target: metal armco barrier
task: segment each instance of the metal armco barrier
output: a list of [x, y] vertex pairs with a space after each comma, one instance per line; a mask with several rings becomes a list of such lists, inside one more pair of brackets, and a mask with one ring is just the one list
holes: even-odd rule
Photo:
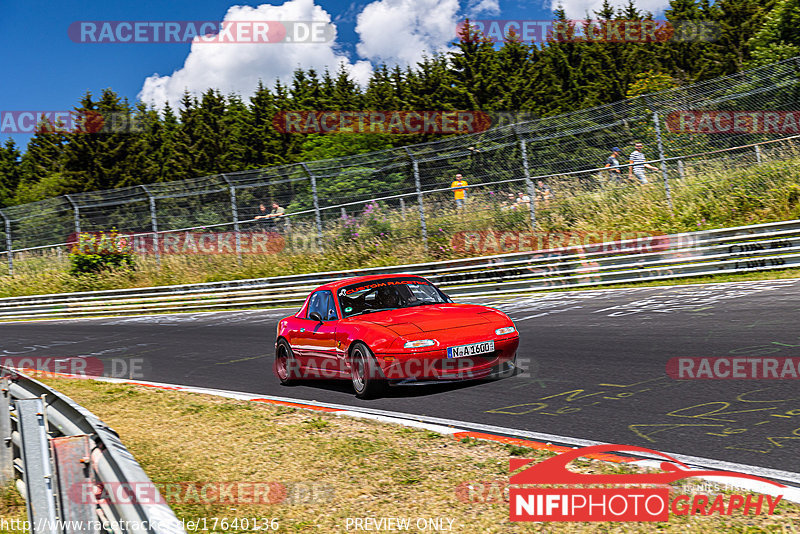
[[[0, 475], [5, 483], [14, 480], [17, 488], [25, 498], [32, 534], [106, 533], [123, 534], [134, 532], [158, 534], [184, 534], [183, 525], [160, 496], [159, 491], [120, 440], [117, 434], [91, 413], [57, 391], [12, 369], [0, 366], [0, 431], [4, 440], [0, 445]], [[94, 488], [105, 484], [117, 488], [130, 486], [129, 498], [119, 498], [112, 502], [95, 496]], [[147, 494], [154, 497], [145, 503], [136, 501], [135, 496], [143, 488], [147, 488]]]
[[224, 282], [8, 298], [0, 299], [0, 320], [202, 311], [300, 305], [311, 290], [323, 283], [352, 276], [371, 274], [413, 273], [427, 277], [451, 295], [459, 297], [495, 296], [560, 288], [575, 288], [716, 274], [749, 272], [800, 266], [800, 220], [650, 237], [594, 244], [580, 244], [558, 248], [427, 263]]

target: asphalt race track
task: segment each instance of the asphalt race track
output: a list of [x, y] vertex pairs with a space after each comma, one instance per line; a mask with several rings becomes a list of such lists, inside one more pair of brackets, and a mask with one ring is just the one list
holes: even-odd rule
[[362, 402], [354, 397], [348, 382], [318, 381], [295, 387], [281, 387], [271, 370], [277, 320], [290, 312], [275, 310], [167, 315], [0, 324], [0, 357], [94, 357], [109, 363], [115, 358], [114, 374], [152, 381], [207, 387], [360, 406], [619, 444], [638, 445], [659, 450], [800, 473], [800, 380], [674, 380], [665, 374], [668, 359], [676, 357], [754, 356], [800, 357], [800, 279], [731, 284], [558, 293], [512, 299], [493, 304], [513, 317], [522, 336], [519, 356], [524, 372], [501, 381], [394, 387], [385, 398]]

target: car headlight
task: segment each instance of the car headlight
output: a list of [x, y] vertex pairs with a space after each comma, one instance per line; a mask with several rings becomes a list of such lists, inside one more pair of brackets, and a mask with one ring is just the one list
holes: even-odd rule
[[404, 345], [404, 348], [418, 348], [431, 346], [436, 345], [437, 341], [430, 339], [423, 340], [419, 340], [406, 342]]
[[496, 329], [495, 332], [496, 335], [503, 335], [510, 334], [516, 332], [515, 327], [511, 326], [509, 327], [505, 327]]

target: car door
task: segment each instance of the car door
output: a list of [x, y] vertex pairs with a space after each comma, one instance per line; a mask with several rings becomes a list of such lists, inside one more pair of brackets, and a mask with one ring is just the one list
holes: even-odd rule
[[[339, 318], [331, 291], [323, 290], [312, 294], [305, 318], [301, 320], [304, 331], [300, 332], [297, 340], [302, 340], [303, 349], [302, 364], [309, 370], [316, 370], [323, 378], [338, 378], [343, 372], [338, 366], [338, 349], [336, 341], [336, 330]], [[318, 313], [323, 321], [310, 318], [312, 313]]]

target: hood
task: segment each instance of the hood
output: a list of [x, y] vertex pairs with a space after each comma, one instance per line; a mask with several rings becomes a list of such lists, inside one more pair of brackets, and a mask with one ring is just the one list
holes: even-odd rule
[[482, 306], [454, 304], [441, 304], [428, 306], [374, 313], [362, 317], [361, 320], [385, 327], [401, 336], [418, 333], [488, 324], [492, 322], [492, 314], [487, 314], [488, 309]]

